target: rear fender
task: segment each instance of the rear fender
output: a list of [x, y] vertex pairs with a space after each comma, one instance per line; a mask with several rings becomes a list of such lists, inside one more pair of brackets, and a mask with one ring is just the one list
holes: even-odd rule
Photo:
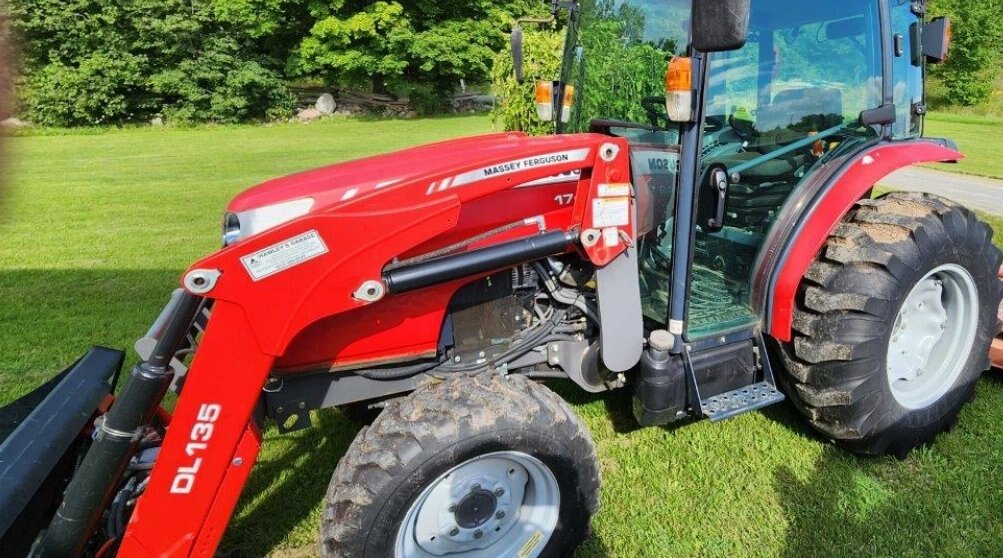
[[857, 153], [821, 183], [812, 198], [788, 209], [797, 212], [792, 227], [783, 227], [777, 234], [792, 231], [773, 245], [773, 249], [761, 257], [754, 287], [766, 319], [766, 331], [775, 339], [786, 342], [791, 340], [795, 299], [802, 279], [830, 235], [856, 202], [867, 195], [877, 182], [896, 170], [916, 164], [934, 162], [956, 162], [964, 157], [949, 140], [922, 139], [878, 144]]

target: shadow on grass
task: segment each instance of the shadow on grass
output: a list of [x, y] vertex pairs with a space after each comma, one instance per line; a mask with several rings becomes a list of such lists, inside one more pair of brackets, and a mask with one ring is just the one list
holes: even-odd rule
[[[911, 458], [901, 463], [891, 458], [865, 459], [852, 456], [830, 445], [824, 450], [809, 478], [799, 478], [786, 466], [776, 472], [774, 483], [787, 523], [787, 534], [782, 556], [789, 558], [855, 556], [905, 557], [952, 556], [1000, 556], [999, 533], [998, 480], [985, 477], [973, 486], [971, 470], [933, 471], [920, 459]], [[973, 493], [972, 499], [959, 498], [958, 489]]]
[[[913, 557], [942, 556], [1003, 556], [1003, 514], [1003, 493], [1000, 489], [1000, 450], [998, 444], [979, 442], [984, 438], [998, 439], [997, 402], [986, 402], [981, 405], [967, 405], [957, 425], [948, 433], [942, 433], [932, 444], [915, 449], [903, 460], [887, 457], [858, 457], [829, 442], [823, 449], [810, 473], [800, 477], [788, 466], [781, 467], [774, 473], [774, 483], [787, 525], [787, 534], [782, 556], [789, 558], [849, 556]], [[791, 405], [772, 409], [764, 413], [789, 427], [795, 434], [819, 438], [804, 422]], [[987, 393], [989, 399], [1000, 400], [998, 374], [989, 373], [990, 380], [979, 383], [979, 390]]]
[[329, 479], [360, 427], [342, 416], [337, 410], [328, 409], [313, 414], [313, 424], [311, 428], [281, 436], [273, 427], [266, 432], [262, 454], [244, 491], [236, 513], [225, 538], [219, 555], [234, 558], [248, 558], [265, 556], [281, 548], [293, 547], [298, 551], [289, 555], [306, 556], [319, 555], [318, 534], [320, 516], [316, 513], [321, 509]]

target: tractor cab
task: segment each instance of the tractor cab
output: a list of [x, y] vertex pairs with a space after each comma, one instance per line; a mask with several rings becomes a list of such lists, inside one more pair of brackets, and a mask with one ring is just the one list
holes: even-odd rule
[[[627, 138], [637, 203], [643, 314], [649, 329], [666, 328], [693, 341], [758, 327], [768, 302], [754, 292], [769, 259], [762, 252], [782, 250], [779, 226], [785, 210], [808, 203], [811, 190], [803, 187], [870, 142], [919, 137], [922, 127], [924, 62], [921, 2], [858, 0], [824, 4], [787, 0], [752, 0], [738, 23], [714, 16], [714, 2], [696, 14], [691, 0], [589, 0], [570, 7], [561, 75], [556, 82], [540, 82], [537, 98], [563, 110], [550, 110], [557, 133], [594, 132]], [[706, 53], [692, 47], [726, 28], [747, 25], [744, 43], [705, 45]], [[539, 95], [540, 87], [553, 91], [553, 96]]]

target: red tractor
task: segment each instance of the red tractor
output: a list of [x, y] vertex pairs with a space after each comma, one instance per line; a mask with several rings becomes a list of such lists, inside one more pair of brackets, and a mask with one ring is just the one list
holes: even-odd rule
[[[628, 2], [554, 2], [568, 36], [560, 75], [537, 84], [538, 110], [558, 131], [544, 138], [505, 133], [442, 142], [275, 179], [238, 194], [225, 211], [223, 248], [195, 263], [137, 348], [142, 360], [114, 390], [123, 352], [96, 347], [49, 384], [4, 409], [8, 431], [0, 451], [0, 554], [7, 556], [212, 556], [258, 456], [262, 429], [271, 420], [283, 431], [309, 427], [311, 410], [330, 407], [378, 412], [333, 471], [321, 527], [321, 555], [333, 557], [568, 557], [586, 536], [598, 502], [600, 470], [589, 434], [571, 409], [539, 380], [565, 378], [589, 393], [632, 390], [634, 414], [641, 425], [663, 425], [695, 416], [721, 420], [789, 399], [821, 435], [858, 454], [903, 456], [951, 426], [988, 363], [1003, 287], [997, 277], [1002, 255], [991, 243], [991, 230], [966, 208], [935, 196], [901, 193], [872, 197], [874, 183], [900, 166], [962, 158], [949, 140], [922, 138], [925, 63], [945, 58], [950, 27], [945, 20], [926, 21], [924, 1], [640, 0]], [[599, 79], [621, 47], [648, 53], [649, 65], [618, 81]], [[623, 32], [615, 45], [594, 47], [611, 22]], [[179, 394], [172, 413], [160, 406], [169, 389]], [[517, 73], [521, 42], [514, 36]]]

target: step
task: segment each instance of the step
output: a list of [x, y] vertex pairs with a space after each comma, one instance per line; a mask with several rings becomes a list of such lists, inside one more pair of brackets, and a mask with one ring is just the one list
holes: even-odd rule
[[734, 417], [743, 413], [756, 410], [782, 401], [786, 398], [775, 386], [767, 382], [761, 382], [704, 399], [701, 403], [702, 413], [713, 422]]

